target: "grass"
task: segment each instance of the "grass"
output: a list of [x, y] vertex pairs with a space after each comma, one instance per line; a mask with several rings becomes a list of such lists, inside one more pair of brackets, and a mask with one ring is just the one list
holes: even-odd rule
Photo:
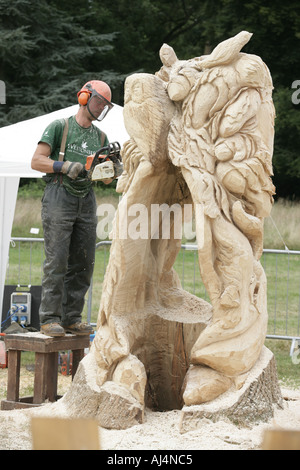
[[300, 250], [300, 203], [293, 202], [279, 199], [274, 205], [270, 217], [265, 219], [264, 228], [264, 248], [277, 249], [285, 249], [285, 245], [290, 250]]
[[[268, 254], [263, 255], [261, 261], [266, 273], [268, 281], [268, 304], [269, 318], [268, 335], [300, 336], [300, 256], [288, 254]], [[283, 249], [287, 247], [291, 250], [300, 250], [300, 203], [292, 203], [280, 200], [274, 204], [271, 216], [265, 220], [264, 247], [271, 249]], [[17, 243], [15, 247], [11, 247], [6, 284], [23, 284], [40, 285], [42, 276], [43, 254], [42, 244], [36, 243], [29, 244]], [[31, 237], [30, 231], [31, 227], [39, 228], [39, 234], [34, 236], [43, 238], [43, 233], [40, 215], [41, 205], [41, 193], [30, 198], [30, 192], [19, 191], [12, 233], [12, 237]], [[181, 250], [174, 266], [181, 279], [183, 288], [192, 293], [209, 301], [200, 277], [196, 251]], [[272, 350], [276, 357], [280, 379], [296, 387], [300, 387], [300, 364], [293, 364], [289, 353], [290, 341], [272, 340], [266, 340], [266, 345]], [[102, 291], [103, 278], [109, 257], [109, 247], [103, 246], [96, 250], [96, 261], [92, 289], [91, 323], [96, 323]], [[102, 203], [109, 203], [117, 207], [119, 197], [113, 190], [109, 191], [99, 188], [96, 192], [98, 206]], [[87, 319], [88, 309], [86, 303], [82, 318]]]
[[300, 256], [288, 254], [276, 254], [268, 253], [263, 255], [261, 261], [267, 277], [268, 283], [268, 292], [269, 334], [278, 335], [300, 336]]
[[[300, 250], [300, 203], [292, 202], [280, 199], [274, 205], [270, 217], [265, 219], [264, 228], [264, 248], [275, 249], [285, 249], [286, 246], [290, 250]], [[38, 237], [43, 237], [43, 230], [41, 220], [41, 200], [43, 191], [44, 183], [39, 180], [38, 184], [24, 186], [19, 189], [12, 232], [12, 237], [31, 237], [30, 231], [32, 227], [39, 229]], [[95, 190], [97, 205], [104, 204], [112, 204], [116, 209], [119, 199], [119, 194], [116, 193], [114, 188], [99, 186]]]
[[[32, 237], [31, 228], [37, 228], [40, 232], [35, 236], [43, 238], [43, 230], [41, 218], [41, 202], [44, 184], [43, 182], [40, 182], [36, 185], [31, 186], [30, 184], [20, 188], [18, 194], [12, 230], [12, 237]], [[114, 188], [102, 189], [104, 187], [100, 186], [95, 189], [95, 193], [98, 207], [101, 204], [111, 204], [116, 208], [118, 204], [119, 197]]]
[[[265, 346], [271, 350], [275, 356], [278, 376], [279, 379], [282, 384], [287, 387], [296, 389], [300, 389], [300, 365], [299, 360], [293, 361], [290, 355], [291, 342], [286, 340], [270, 339], [266, 339]], [[298, 354], [297, 358], [300, 357]]]
[[[265, 253], [261, 261], [267, 276], [268, 284], [268, 303], [269, 323], [268, 334], [279, 335], [300, 336], [300, 255]], [[27, 285], [40, 285], [43, 272], [43, 262], [44, 256], [42, 243], [34, 243], [16, 242], [16, 246], [10, 249], [9, 265], [7, 271], [6, 284], [12, 285], [16, 284]], [[181, 250], [176, 260], [174, 267], [180, 277], [183, 288], [195, 295], [209, 301], [199, 273], [197, 250]], [[96, 251], [96, 258], [92, 289], [92, 312], [91, 321], [96, 323], [102, 290], [102, 284], [109, 257], [109, 246], [105, 245], [99, 247]], [[87, 318], [87, 302], [83, 313]]]
[[[265, 344], [273, 353], [275, 355], [279, 380], [282, 385], [291, 388], [296, 389], [300, 389], [300, 383], [299, 364], [294, 364], [289, 354], [290, 342], [281, 340], [268, 340], [267, 338]], [[20, 392], [20, 397], [33, 396], [34, 372], [32, 368], [35, 362], [34, 353], [30, 352], [23, 352], [21, 356]], [[71, 375], [63, 375], [59, 372], [58, 377], [58, 394], [63, 395], [68, 389], [71, 383]], [[7, 389], [7, 369], [0, 369], [0, 401], [6, 399]]]
[[[265, 253], [261, 260], [263, 266], [267, 277], [268, 287], [267, 291], [269, 320], [268, 325], [268, 335], [291, 336], [300, 336], [300, 255], [282, 254]], [[201, 297], [205, 300], [209, 301], [204, 287], [202, 283], [198, 265], [197, 251], [182, 250], [179, 254], [174, 266], [181, 279], [183, 288], [195, 295]]]
[[[20, 393], [20, 398], [29, 397], [33, 396], [34, 390], [34, 379], [35, 371], [34, 373], [35, 355], [33, 352], [23, 351], [21, 355], [21, 362], [20, 385], [19, 391]], [[59, 366], [58, 380], [57, 389], [58, 395], [63, 395], [68, 389], [71, 383], [72, 378], [71, 375], [63, 375]], [[7, 380], [8, 368], [0, 368], [0, 401], [6, 400], [7, 396]]]

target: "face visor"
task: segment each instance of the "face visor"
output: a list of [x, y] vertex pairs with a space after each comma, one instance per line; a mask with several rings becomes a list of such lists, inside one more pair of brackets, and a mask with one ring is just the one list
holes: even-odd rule
[[109, 111], [113, 108], [113, 104], [110, 102], [105, 98], [94, 90], [93, 90], [87, 104], [87, 108], [90, 113], [94, 119], [98, 121], [102, 121]]

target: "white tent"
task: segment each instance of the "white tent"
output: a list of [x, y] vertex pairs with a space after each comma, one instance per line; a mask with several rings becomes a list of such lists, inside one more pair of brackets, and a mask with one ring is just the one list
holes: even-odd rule
[[[46, 126], [54, 120], [68, 117], [77, 113], [78, 105], [75, 105], [38, 117], [1, 128], [0, 129], [0, 313], [2, 309], [2, 305], [9, 246], [20, 177], [27, 178], [38, 178], [43, 176], [42, 173], [35, 171], [31, 169], [31, 162], [32, 156]], [[124, 125], [123, 116], [123, 108], [115, 104], [105, 119], [101, 123], [95, 122], [108, 136], [110, 142], [118, 141], [122, 145], [129, 138]]]

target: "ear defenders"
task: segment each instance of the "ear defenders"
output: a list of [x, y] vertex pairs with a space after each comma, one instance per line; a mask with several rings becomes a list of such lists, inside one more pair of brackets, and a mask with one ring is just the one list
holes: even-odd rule
[[83, 106], [87, 105], [89, 99], [91, 95], [91, 93], [89, 92], [83, 91], [78, 93], [78, 103]]

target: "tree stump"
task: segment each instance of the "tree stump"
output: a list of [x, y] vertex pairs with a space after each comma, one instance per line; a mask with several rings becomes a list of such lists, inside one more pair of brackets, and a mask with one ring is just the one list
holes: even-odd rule
[[99, 384], [99, 368], [92, 350], [81, 362], [71, 387], [61, 401], [65, 406], [69, 415], [74, 416], [83, 416], [96, 418], [100, 425], [107, 428], [124, 429], [143, 422], [145, 407], [158, 411], [164, 411], [176, 409], [181, 409], [183, 405], [182, 388], [186, 374], [190, 364], [190, 356], [191, 350], [198, 336], [205, 328], [211, 319], [212, 308], [209, 303], [193, 295], [183, 291], [183, 299], [181, 303], [168, 308], [154, 309], [152, 304], [142, 310], [126, 316], [114, 316], [114, 323], [119, 335], [126, 336], [129, 342], [130, 353], [116, 363], [103, 383]]
[[181, 432], [185, 432], [197, 429], [200, 424], [202, 419], [206, 418], [215, 422], [224, 419], [230, 419], [234, 424], [245, 426], [261, 421], [266, 422], [273, 417], [274, 410], [274, 406], [283, 407], [283, 401], [278, 381], [275, 359], [273, 353], [264, 346], [260, 356], [256, 363], [249, 373], [238, 377], [230, 389], [211, 402], [190, 406], [184, 406], [182, 410], [181, 421], [180, 426]]
[[191, 350], [196, 340], [207, 325], [211, 317], [211, 306], [206, 302], [186, 293], [184, 303], [178, 308], [161, 309], [155, 313], [145, 310], [134, 317], [143, 322], [143, 332], [134, 342], [131, 351], [144, 365], [147, 377], [147, 382], [145, 392], [145, 405], [156, 411], [163, 411], [183, 408], [182, 387], [186, 373], [189, 367]]

